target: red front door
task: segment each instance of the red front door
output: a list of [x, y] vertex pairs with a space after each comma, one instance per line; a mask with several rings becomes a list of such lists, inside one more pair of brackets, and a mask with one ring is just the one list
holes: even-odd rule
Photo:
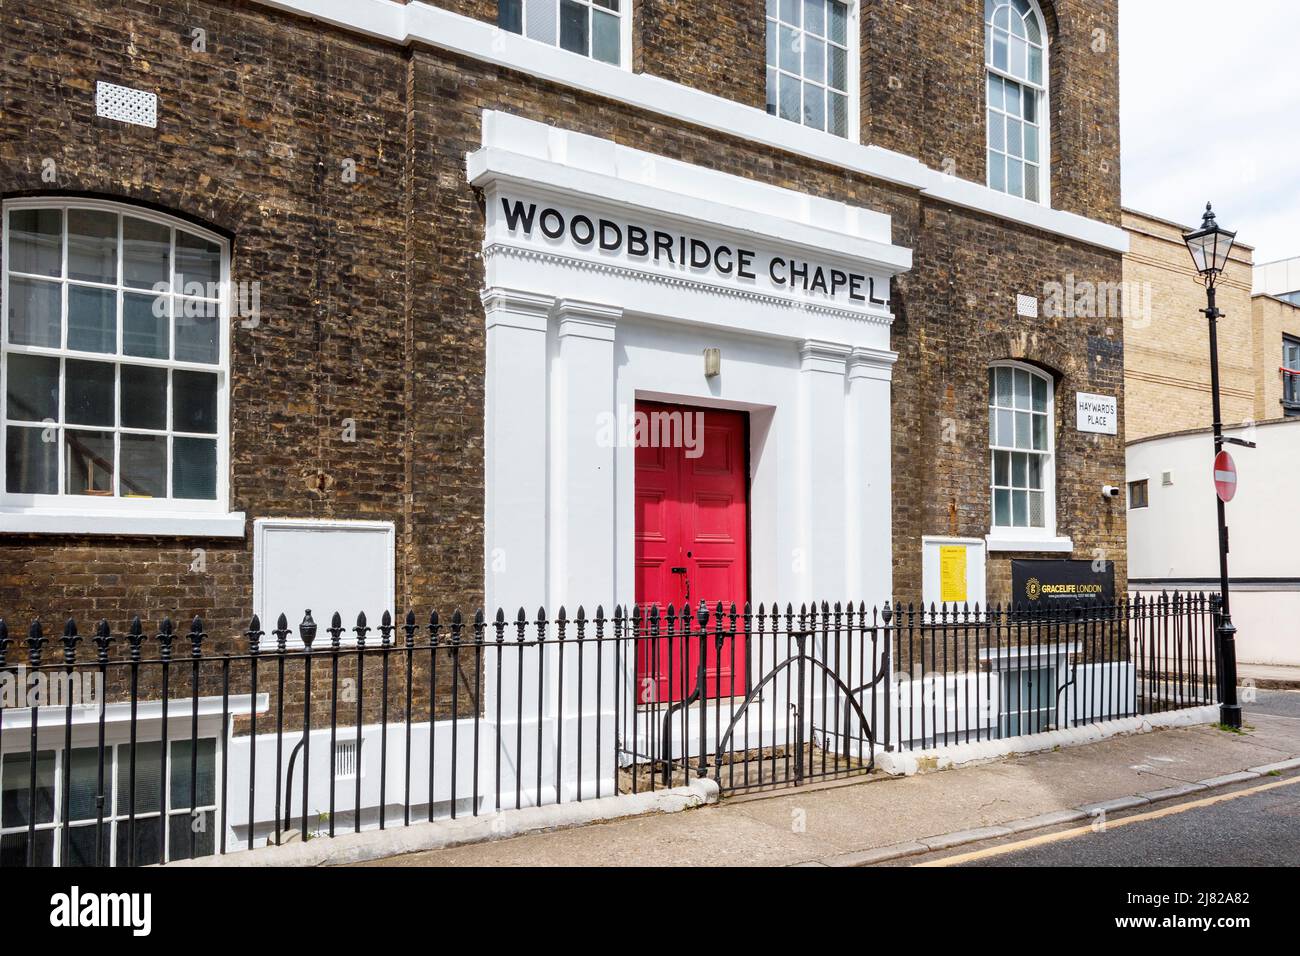
[[[659, 606], [662, 635], [666, 628], [664, 613], [670, 604], [679, 612], [685, 604], [697, 610], [702, 599], [710, 608], [709, 631], [716, 627], [714, 616], [718, 602], [741, 610], [748, 597], [748, 484], [746, 415], [739, 413], [638, 402], [637, 408], [639, 428], [635, 480], [636, 514], [636, 601], [644, 609]], [[662, 637], [655, 643], [646, 640], [639, 649], [638, 674], [643, 697], [661, 701], [682, 699], [696, 689], [700, 640]], [[708, 697], [742, 695], [746, 692], [745, 644], [743, 638], [725, 641], [719, 653], [712, 637], [706, 643], [706, 685]], [[679, 439], [693, 439], [689, 448], [684, 440], [666, 441], [674, 434]], [[692, 618], [692, 633], [698, 630], [698, 619]], [[724, 632], [731, 621], [723, 619]]]

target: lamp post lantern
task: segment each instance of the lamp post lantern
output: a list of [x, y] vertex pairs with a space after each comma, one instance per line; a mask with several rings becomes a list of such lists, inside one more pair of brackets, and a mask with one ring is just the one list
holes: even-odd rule
[[[1232, 439], [1225, 439], [1222, 426], [1217, 328], [1217, 321], [1224, 314], [1216, 307], [1216, 283], [1226, 266], [1236, 235], [1218, 225], [1211, 204], [1207, 203], [1201, 227], [1183, 236], [1196, 268], [1206, 287], [1207, 307], [1202, 312], [1208, 319], [1214, 443], [1216, 459], [1223, 451], [1225, 442], [1239, 443]], [[1222, 723], [1228, 727], [1241, 728], [1241, 709], [1237, 700], [1237, 674], [1235, 640], [1236, 630], [1231, 620], [1228, 562], [1229, 543], [1224, 499], [1216, 493], [1221, 602], [1216, 638], [1219, 652], [1219, 683]]]

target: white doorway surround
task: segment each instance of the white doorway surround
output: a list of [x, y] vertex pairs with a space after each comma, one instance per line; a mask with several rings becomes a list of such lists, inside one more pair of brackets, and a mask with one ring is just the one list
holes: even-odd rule
[[[487, 349], [486, 412], [486, 597], [488, 606], [526, 609], [629, 604], [634, 595], [634, 450], [628, 433], [637, 399], [747, 411], [750, 417], [752, 600], [884, 600], [891, 593], [890, 385], [895, 354], [889, 350], [891, 278], [911, 268], [911, 250], [892, 245], [887, 215], [664, 158], [607, 141], [493, 111], [484, 111], [482, 148], [467, 156], [469, 180], [484, 193]], [[705, 376], [705, 349], [721, 349], [721, 374]]]

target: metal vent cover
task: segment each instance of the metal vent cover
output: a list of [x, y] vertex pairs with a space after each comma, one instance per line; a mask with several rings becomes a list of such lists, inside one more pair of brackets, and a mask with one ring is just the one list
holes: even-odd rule
[[356, 776], [358, 769], [358, 750], [357, 741], [338, 741], [335, 746], [334, 775], [336, 779], [345, 778], [352, 778]]
[[98, 116], [130, 124], [153, 128], [157, 128], [157, 94], [122, 86], [98, 80], [96, 88], [96, 111]]
[[1022, 317], [1037, 318], [1039, 315], [1039, 303], [1037, 297], [1021, 294], [1017, 296], [1017, 315]]

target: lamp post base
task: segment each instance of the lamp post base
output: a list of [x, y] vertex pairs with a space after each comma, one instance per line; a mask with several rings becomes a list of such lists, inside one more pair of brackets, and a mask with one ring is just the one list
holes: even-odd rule
[[1240, 729], [1242, 726], [1242, 711], [1240, 705], [1236, 704], [1222, 704], [1220, 710], [1220, 723], [1224, 726], [1233, 729]]

